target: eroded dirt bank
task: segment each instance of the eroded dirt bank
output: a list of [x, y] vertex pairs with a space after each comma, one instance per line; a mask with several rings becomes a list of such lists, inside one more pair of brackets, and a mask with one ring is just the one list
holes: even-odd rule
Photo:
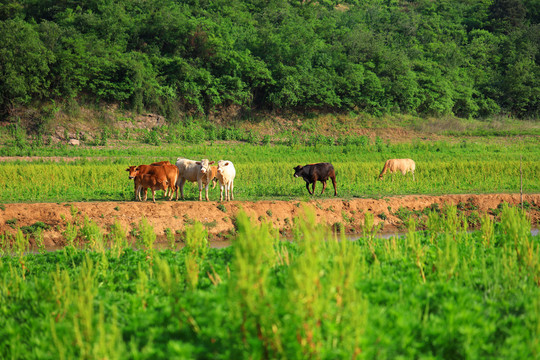
[[[412, 195], [374, 199], [323, 199], [306, 202], [298, 201], [235, 201], [226, 203], [186, 201], [159, 201], [155, 204], [151, 202], [83, 202], [61, 203], [26, 203], [4, 204], [4, 209], [0, 211], [0, 233], [15, 233], [16, 228], [31, 227], [40, 221], [49, 228], [43, 231], [45, 247], [55, 247], [64, 245], [63, 233], [67, 223], [83, 224], [86, 216], [107, 231], [116, 220], [128, 231], [138, 228], [141, 218], [145, 217], [153, 227], [159, 239], [163, 240], [167, 228], [178, 234], [195, 221], [202, 222], [207, 228], [214, 242], [222, 241], [234, 227], [234, 216], [242, 209], [255, 221], [271, 221], [276, 227], [285, 232], [291, 228], [294, 218], [304, 214], [304, 207], [311, 209], [315, 214], [317, 221], [331, 225], [342, 224], [347, 232], [359, 232], [366, 212], [374, 214], [376, 223], [383, 223], [382, 233], [398, 232], [403, 223], [399, 216], [404, 210], [421, 211], [436, 204], [441, 208], [446, 204], [458, 205], [466, 214], [475, 211], [481, 214], [486, 212], [491, 214], [503, 201], [515, 206], [520, 203], [520, 194], [500, 194], [466, 195], [444, 195], [440, 196]], [[532, 225], [537, 227], [540, 221], [540, 194], [524, 194], [523, 201], [531, 205], [529, 211]]]

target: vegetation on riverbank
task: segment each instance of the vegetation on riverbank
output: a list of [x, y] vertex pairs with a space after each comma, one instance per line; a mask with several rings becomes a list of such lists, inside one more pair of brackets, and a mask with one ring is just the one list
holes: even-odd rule
[[350, 1], [343, 3], [334, 1], [244, 0], [211, 1], [199, 0], [143, 2], [130, 0], [71, 2], [11, 0], [0, 5], [0, 78], [0, 116], [15, 120], [24, 117], [32, 131], [40, 135], [47, 132], [51, 120], [61, 113], [73, 119], [80, 117], [80, 105], [105, 109], [111, 105], [141, 113], [155, 112], [174, 124], [186, 114], [217, 114], [221, 117], [250, 117], [255, 110], [301, 111], [317, 109], [332, 112], [354, 111], [374, 115], [393, 113], [432, 116], [455, 115], [466, 119], [502, 115], [523, 119], [534, 119], [540, 115], [538, 47], [539, 4], [535, 0], [487, 1]]
[[[224, 158], [233, 162], [237, 170], [235, 182], [235, 200], [292, 199], [307, 196], [304, 181], [292, 178], [294, 166], [317, 162], [332, 162], [336, 170], [339, 196], [344, 198], [412, 194], [442, 194], [520, 192], [520, 169], [522, 169], [525, 192], [540, 192], [540, 144], [537, 137], [502, 143], [487, 141], [462, 141], [457, 143], [444, 141], [397, 143], [385, 142], [379, 138], [372, 140], [365, 136], [345, 136], [336, 144], [332, 138], [321, 136], [308, 145], [288, 139], [288, 144], [273, 145], [221, 142], [190, 145], [164, 144], [158, 147], [150, 145], [68, 148], [64, 146], [48, 146], [29, 148], [27, 153], [7, 148], [2, 149], [3, 154], [12, 154], [37, 156], [34, 161], [20, 160], [0, 162], [0, 203], [23, 202], [133, 200], [133, 186], [125, 171], [128, 166], [168, 160], [173, 164], [178, 156], [198, 160], [205, 158], [216, 161]], [[416, 182], [411, 176], [387, 175], [383, 182], [377, 178], [387, 158], [412, 158], [416, 163]], [[198, 190], [189, 184], [186, 188], [188, 200], [198, 197]], [[317, 197], [322, 188], [319, 183]], [[324, 197], [333, 195], [327, 192]]]
[[207, 235], [201, 224], [196, 223], [183, 234], [184, 247], [179, 251], [178, 243], [170, 242], [171, 250], [154, 250], [155, 234], [142, 218], [137, 231], [137, 251], [126, 245], [126, 230], [117, 225], [106, 235], [90, 222], [81, 223], [87, 248], [81, 251], [69, 245], [62, 251], [29, 254], [24, 234], [19, 233], [15, 239], [0, 237], [0, 319], [0, 357], [15, 359], [42, 358], [180, 358], [367, 358], [472, 358], [485, 357], [507, 359], [535, 358], [540, 351], [538, 340], [540, 324], [540, 245], [538, 235], [532, 237], [527, 217], [516, 208], [502, 207], [500, 223], [483, 216], [481, 231], [468, 233], [465, 219], [456, 217], [456, 208], [432, 214], [426, 231], [416, 232], [414, 220], [410, 221], [407, 236], [378, 239], [372, 222], [366, 217], [363, 237], [355, 241], [348, 241], [315, 224], [309, 215], [295, 220], [293, 242], [279, 241], [279, 233], [267, 225], [254, 225], [244, 214], [237, 217], [237, 230], [231, 248], [208, 249]]

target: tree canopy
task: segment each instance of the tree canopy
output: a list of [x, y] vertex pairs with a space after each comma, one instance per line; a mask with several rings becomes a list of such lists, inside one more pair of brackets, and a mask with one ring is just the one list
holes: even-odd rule
[[465, 117], [480, 117], [503, 113], [522, 118], [537, 118], [540, 114], [540, 0], [352, 0], [346, 4], [330, 0], [313, 1], [265, 0], [90, 0], [82, 2], [70, 0], [7, 0], [0, 4], [0, 107], [5, 115], [11, 108], [46, 99], [113, 102], [138, 111], [151, 110], [167, 115], [174, 108], [204, 113], [235, 105], [245, 109], [268, 109], [349, 111], [356, 110], [376, 114], [391, 112], [438, 116], [449, 114]]

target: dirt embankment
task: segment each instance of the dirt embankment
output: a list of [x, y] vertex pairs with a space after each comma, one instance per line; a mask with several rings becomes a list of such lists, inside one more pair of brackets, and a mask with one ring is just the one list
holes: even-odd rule
[[[442, 209], [445, 204], [456, 205], [468, 215], [473, 211], [480, 213], [490, 213], [504, 202], [514, 205], [520, 204], [520, 194], [486, 194], [484, 195], [444, 195], [438, 196], [412, 195], [374, 199], [323, 199], [306, 202], [298, 201], [235, 201], [223, 203], [215, 202], [182, 201], [134, 202], [84, 202], [62, 203], [25, 203], [5, 204], [4, 209], [0, 211], [0, 233], [8, 232], [14, 234], [16, 228], [31, 227], [40, 221], [48, 227], [43, 233], [45, 247], [55, 247], [64, 245], [63, 233], [67, 223], [76, 223], [83, 224], [85, 216], [95, 222], [106, 232], [117, 221], [128, 231], [137, 230], [141, 220], [144, 216], [153, 227], [160, 240], [164, 241], [165, 230], [169, 229], [178, 234], [196, 220], [206, 225], [213, 242], [221, 242], [234, 227], [235, 216], [242, 208], [254, 221], [271, 221], [275, 227], [284, 232], [290, 230], [295, 217], [303, 216], [306, 207], [312, 210], [318, 222], [331, 225], [342, 224], [345, 231], [351, 233], [359, 232], [363, 223], [365, 213], [369, 212], [375, 215], [375, 224], [382, 223], [382, 233], [395, 233], [402, 230], [403, 222], [398, 213], [406, 211], [421, 211], [436, 204]], [[531, 222], [536, 228], [540, 222], [540, 194], [524, 194], [523, 201], [533, 205], [529, 211]]]

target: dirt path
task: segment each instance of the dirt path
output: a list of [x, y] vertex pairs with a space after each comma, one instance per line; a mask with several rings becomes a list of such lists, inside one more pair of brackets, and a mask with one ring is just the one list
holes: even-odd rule
[[[85, 217], [97, 222], [106, 232], [116, 220], [128, 231], [138, 228], [141, 218], [145, 217], [154, 228], [159, 240], [163, 241], [166, 228], [178, 233], [195, 221], [202, 222], [207, 228], [214, 242], [222, 241], [234, 227], [234, 217], [241, 208], [253, 219], [271, 221], [274, 226], [285, 232], [291, 228], [294, 218], [304, 214], [304, 207], [310, 208], [315, 214], [317, 221], [333, 225], [339, 223], [344, 225], [346, 232], [359, 232], [366, 212], [374, 214], [376, 223], [383, 223], [382, 233], [394, 233], [399, 231], [402, 221], [395, 213], [401, 208], [418, 212], [437, 203], [441, 209], [446, 204], [461, 205], [467, 214], [474, 210], [481, 214], [494, 209], [503, 201], [513, 205], [520, 204], [520, 194], [486, 194], [484, 195], [444, 195], [440, 196], [412, 195], [374, 199], [333, 199], [313, 200], [308, 202], [294, 201], [235, 201], [227, 203], [187, 201], [159, 201], [155, 204], [148, 202], [84, 202], [62, 203], [26, 203], [4, 204], [4, 209], [0, 211], [0, 233], [15, 233], [15, 229], [35, 225], [38, 221], [46, 224], [49, 228], [43, 232], [45, 247], [63, 246], [64, 240], [63, 233], [66, 224], [77, 221], [82, 225]], [[540, 194], [525, 194], [523, 200], [533, 205], [529, 212], [533, 226], [538, 227], [540, 220]]]

